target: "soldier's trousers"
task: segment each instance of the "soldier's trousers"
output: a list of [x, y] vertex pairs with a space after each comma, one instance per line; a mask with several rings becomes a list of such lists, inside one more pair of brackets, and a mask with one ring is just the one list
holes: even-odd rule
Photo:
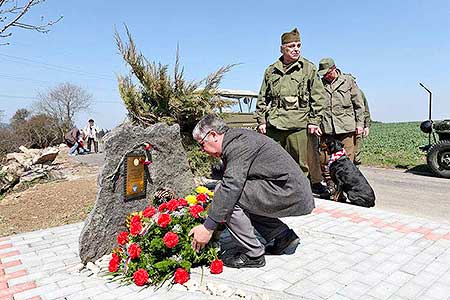
[[308, 138], [307, 129], [291, 130], [280, 130], [272, 126], [267, 126], [267, 135], [273, 139], [281, 145], [294, 159], [299, 165], [305, 176], [309, 175], [307, 156], [308, 142]]
[[311, 184], [316, 184], [321, 182], [322, 180], [322, 173], [320, 163], [319, 140], [317, 136], [312, 134], [308, 134], [308, 141], [307, 158], [310, 177]]
[[361, 152], [363, 139], [362, 134], [358, 135], [355, 135], [354, 140], [354, 164], [357, 165], [361, 164]]

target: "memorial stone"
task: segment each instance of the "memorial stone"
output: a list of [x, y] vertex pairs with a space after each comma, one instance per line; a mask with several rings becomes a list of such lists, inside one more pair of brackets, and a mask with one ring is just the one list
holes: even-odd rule
[[117, 234], [125, 228], [124, 220], [129, 213], [143, 210], [149, 204], [155, 191], [162, 188], [171, 190], [180, 197], [190, 193], [194, 187], [194, 180], [188, 164], [187, 157], [182, 144], [178, 125], [170, 125], [159, 123], [146, 128], [125, 124], [114, 129], [103, 138], [105, 147], [105, 161], [98, 178], [98, 190], [95, 205], [85, 221], [79, 240], [79, 252], [82, 263], [92, 262], [110, 252], [117, 244]]

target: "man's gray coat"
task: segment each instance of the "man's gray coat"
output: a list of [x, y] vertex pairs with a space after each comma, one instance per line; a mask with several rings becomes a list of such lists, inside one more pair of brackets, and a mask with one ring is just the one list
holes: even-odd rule
[[225, 168], [223, 179], [221, 185], [215, 193], [214, 198], [208, 211], [208, 217], [217, 222], [224, 222], [236, 204], [243, 208], [244, 210], [254, 214], [274, 218], [310, 214], [314, 206], [314, 200], [308, 180], [292, 157], [277, 143], [265, 135], [246, 129], [229, 129], [224, 135], [222, 147], [222, 158]]

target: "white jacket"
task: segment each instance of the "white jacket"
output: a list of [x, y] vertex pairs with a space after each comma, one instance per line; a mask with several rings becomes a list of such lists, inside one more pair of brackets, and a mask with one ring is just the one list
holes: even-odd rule
[[95, 126], [90, 127], [89, 123], [85, 128], [84, 131], [86, 141], [88, 138], [92, 138], [95, 140], [93, 141], [98, 141], [98, 137], [99, 129], [98, 127], [94, 125]]

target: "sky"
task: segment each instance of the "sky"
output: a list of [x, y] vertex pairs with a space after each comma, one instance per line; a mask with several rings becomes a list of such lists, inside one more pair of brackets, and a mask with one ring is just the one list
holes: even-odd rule
[[93, 118], [100, 128], [111, 129], [121, 123], [127, 116], [117, 88], [117, 75], [127, 75], [129, 70], [118, 53], [114, 38], [115, 29], [125, 38], [124, 23], [128, 27], [139, 49], [149, 60], [167, 64], [172, 72], [178, 43], [182, 63], [188, 80], [200, 80], [224, 65], [241, 63], [225, 75], [220, 88], [251, 90], [258, 93], [265, 68], [280, 56], [280, 34], [298, 27], [302, 40], [302, 56], [317, 64], [321, 58], [332, 57], [343, 72], [354, 75], [360, 88], [364, 91], [368, 99], [373, 121], [396, 122], [424, 120], [428, 118], [428, 95], [418, 82], [424, 83], [433, 93], [433, 119], [450, 118], [450, 1], [390, 1], [386, 0], [376, 1], [243, 1], [143, 1], [86, 0], [68, 1], [49, 0], [31, 10], [23, 21], [37, 21], [64, 17], [47, 35], [13, 28], [8, 46], [0, 46], [0, 110], [4, 111], [3, 121], [8, 121], [18, 108], [31, 108], [39, 92], [45, 92], [63, 82], [79, 85], [94, 97], [90, 111], [80, 114], [75, 121], [79, 127], [84, 127], [88, 118]]

